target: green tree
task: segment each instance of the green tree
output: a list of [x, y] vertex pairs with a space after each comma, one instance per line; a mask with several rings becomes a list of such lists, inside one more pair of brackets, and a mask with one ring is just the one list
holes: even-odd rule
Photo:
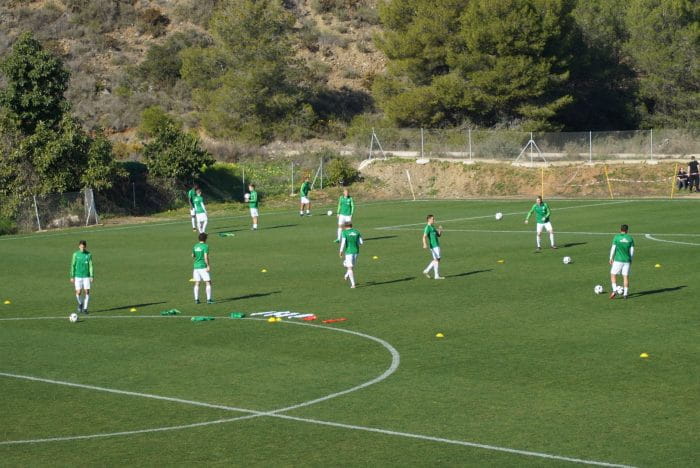
[[233, 136], [253, 142], [264, 142], [276, 136], [283, 136], [291, 128], [308, 128], [316, 117], [311, 106], [305, 103], [305, 78], [307, 74], [301, 62], [295, 58], [290, 37], [294, 24], [294, 17], [284, 9], [280, 0], [225, 0], [212, 18], [210, 28], [215, 43], [214, 50], [198, 49], [183, 53], [183, 77], [195, 87], [194, 95], [202, 109], [202, 122], [207, 131], [218, 136]]
[[148, 168], [149, 174], [155, 177], [170, 179], [183, 183], [188, 183], [198, 175], [206, 166], [214, 163], [213, 157], [205, 150], [201, 148], [199, 140], [195, 135], [183, 132], [173, 125], [168, 125], [158, 130], [153, 140], [145, 145], [143, 152]]
[[142, 111], [141, 115], [141, 119], [138, 130], [139, 135], [144, 138], [151, 138], [169, 126], [172, 126], [179, 130], [181, 129], [182, 123], [178, 120], [166, 112], [159, 106], [150, 106]]
[[573, 100], [564, 87], [569, 77], [571, 16], [573, 0], [504, 0], [496, 2], [488, 0], [393, 0], [382, 7], [380, 13], [387, 30], [377, 43], [390, 59], [387, 75], [378, 80], [374, 89], [380, 104], [389, 118], [398, 124], [431, 126], [454, 125], [469, 121], [482, 125], [513, 124], [532, 129], [553, 129], [558, 127], [557, 116]]
[[645, 126], [686, 128], [700, 127], [700, 3], [694, 0], [630, 0], [626, 18], [626, 22], [629, 38], [625, 45], [625, 49], [631, 60], [639, 78], [639, 95], [642, 102], [641, 109]]
[[68, 85], [69, 74], [59, 59], [43, 49], [40, 43], [29, 33], [23, 33], [15, 42], [12, 51], [0, 65], [0, 69], [6, 77], [7, 85], [4, 89], [0, 90], [0, 105], [5, 107], [16, 116], [19, 123], [19, 128], [26, 134], [31, 134], [38, 125], [43, 122], [50, 127], [58, 124], [68, 107], [64, 94]]

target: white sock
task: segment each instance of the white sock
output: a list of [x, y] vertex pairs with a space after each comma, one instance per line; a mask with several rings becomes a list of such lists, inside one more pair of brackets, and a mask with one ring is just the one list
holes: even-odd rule
[[628, 289], [629, 289], [628, 287], [624, 287], [623, 290], [623, 295], [626, 296], [628, 295]]
[[550, 243], [552, 247], [553, 246], [555, 245], [554, 238], [554, 234], [552, 233], [549, 234], [550, 239]]
[[427, 267], [423, 270], [423, 273], [427, 274], [434, 266], [435, 261], [431, 261]]
[[253, 229], [257, 229], [258, 226], [257, 223], [254, 223], [253, 225]]
[[341, 238], [341, 234], [342, 230], [339, 226], [338, 228], [337, 231], [337, 240], [340, 240]]
[[77, 301], [80, 306], [82, 306], [81, 296], [78, 293], [76, 296]]
[[352, 286], [355, 286], [355, 283], [354, 274], [352, 270], [348, 270], [348, 275]]
[[537, 236], [536, 238], [537, 244], [537, 248], [541, 248], [541, 241], [540, 236]]
[[310, 210], [306, 210], [306, 213], [307, 215], [310, 214]]
[[344, 276], [344, 280], [347, 280], [349, 276], [350, 273], [349, 270], [347, 271], [346, 272]]
[[206, 290], [207, 301], [211, 300], [211, 295], [212, 291], [211, 284], [207, 284], [205, 288]]
[[617, 287], [616, 282], [612, 282], [612, 292], [616, 292]]
[[89, 294], [86, 294], [83, 301], [83, 309], [87, 310], [88, 309], [89, 297], [90, 297]]
[[195, 217], [193, 215], [191, 218], [192, 226], [192, 228], [195, 229], [196, 227]]
[[204, 233], [206, 232], [206, 228], [208, 223], [209, 222], [205, 221], [202, 224], [201, 231], [199, 232]]
[[435, 278], [438, 278], [439, 276], [439, 272], [438, 270], [439, 266], [439, 262], [435, 261], [434, 264], [434, 268]]
[[194, 297], [195, 301], [199, 299], [199, 285], [195, 285], [194, 288]]

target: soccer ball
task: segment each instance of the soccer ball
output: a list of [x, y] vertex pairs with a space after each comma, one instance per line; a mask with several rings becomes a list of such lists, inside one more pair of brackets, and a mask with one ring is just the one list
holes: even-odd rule
[[332, 216], [333, 212], [332, 210], [328, 210], [327, 213], [328, 216]]
[[622, 295], [624, 291], [623, 287], [618, 285], [616, 288], [616, 291], [615, 291], [617, 295]]
[[601, 285], [596, 285], [594, 288], [595, 295], [596, 294], [602, 294], [604, 290], [603, 286]]
[[247, 203], [248, 202], [250, 198], [250, 194], [249, 193], [245, 193], [244, 195], [244, 199]]
[[569, 264], [573, 262], [572, 261], [571, 257], [567, 256], [566, 255], [563, 259], [563, 263], [565, 264]]
[[72, 324], [73, 323], [77, 322], [79, 317], [78, 316], [76, 313], [72, 313], [71, 315], [70, 313], [69, 320]]
[[501, 220], [503, 216], [504, 215], [500, 212], [497, 212], [495, 215], [495, 219], [497, 220]]

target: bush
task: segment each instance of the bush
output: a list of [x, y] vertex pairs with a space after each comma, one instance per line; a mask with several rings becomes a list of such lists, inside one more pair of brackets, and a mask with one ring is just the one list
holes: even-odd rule
[[334, 156], [326, 166], [324, 170], [325, 180], [326, 184], [330, 186], [346, 186], [351, 184], [358, 179], [359, 173], [350, 163], [347, 159], [339, 156]]
[[167, 26], [170, 24], [169, 18], [160, 12], [160, 10], [153, 8], [149, 8], [142, 11], [139, 15], [137, 23], [137, 30], [142, 34], [146, 33], [151, 34], [153, 38], [159, 37], [165, 34]]
[[10, 218], [0, 217], [0, 235], [4, 235], [15, 234], [17, 231], [17, 227], [15, 223]]

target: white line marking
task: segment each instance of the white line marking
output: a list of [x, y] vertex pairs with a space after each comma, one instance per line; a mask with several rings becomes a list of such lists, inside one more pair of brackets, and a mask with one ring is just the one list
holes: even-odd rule
[[[570, 206], [555, 209], [555, 212], [572, 209], [577, 209], [598, 206], [612, 205], [626, 203], [630, 203], [631, 201], [626, 200], [620, 201], [594, 204]], [[463, 221], [480, 219], [491, 218], [495, 215], [490, 214], [488, 215], [484, 215], [469, 217], [457, 218], [442, 220], [439, 221], [442, 223], [457, 221]], [[426, 222], [418, 222], [420, 223], [415, 223], [391, 226], [377, 227], [376, 230], [390, 230], [398, 228], [422, 225]], [[527, 210], [522, 212], [518, 212], [504, 213], [504, 216], [515, 215], [519, 215], [528, 214]]]
[[[646, 234], [645, 237], [646, 238], [653, 241], [669, 243], [676, 244], [687, 245], [696, 246], [700, 246], [700, 243], [695, 243], [676, 241], [659, 239], [654, 237], [650, 234]], [[662, 234], [658, 234], [656, 235], [660, 235]], [[688, 235], [691, 236], [693, 235]]]
[[[320, 402], [364, 388], [386, 379], [398, 368], [400, 356], [397, 350], [387, 342], [372, 336], [350, 330], [296, 322], [283, 322], [289, 324], [320, 328], [352, 334], [367, 338], [379, 343], [392, 353], [392, 364], [383, 374], [374, 379], [347, 390], [296, 405], [265, 412], [189, 400], [80, 384], [0, 372], [1, 376], [112, 393], [166, 401], [223, 410], [250, 413], [239, 417], [174, 426], [88, 435], [69, 436], [28, 440], [0, 441], [0, 445], [13, 445], [80, 440], [170, 431], [213, 425], [260, 417], [270, 417], [307, 423], [382, 434], [450, 444], [533, 457], [563, 461], [573, 463], [610, 467], [633, 468], [632, 466], [563, 456], [477, 443], [377, 428], [304, 418], [287, 415], [281, 413]], [[102, 317], [105, 318], [139, 318], [128, 316]], [[157, 316], [141, 316], [152, 318], [176, 318]], [[244, 319], [248, 320], [265, 320], [263, 319]]]

